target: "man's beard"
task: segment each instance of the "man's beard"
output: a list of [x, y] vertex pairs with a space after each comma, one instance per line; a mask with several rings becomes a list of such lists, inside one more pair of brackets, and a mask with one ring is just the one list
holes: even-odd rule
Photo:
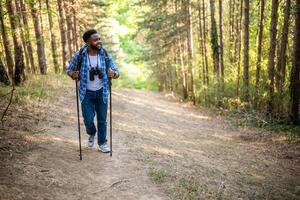
[[90, 48], [97, 51], [101, 49], [101, 43], [98, 48], [98, 45], [93, 45], [89, 46], [92, 47]]

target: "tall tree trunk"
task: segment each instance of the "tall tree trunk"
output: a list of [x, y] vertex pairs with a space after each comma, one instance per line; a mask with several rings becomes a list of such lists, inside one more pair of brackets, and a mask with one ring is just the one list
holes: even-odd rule
[[[236, 33], [239, 33], [236, 38], [236, 45], [237, 53], [236, 52], [235, 55], [237, 54], [238, 57], [237, 60], [237, 80], [236, 95], [239, 100], [240, 92], [240, 80], [241, 56], [241, 49], [242, 33], [242, 25], [243, 7], [243, 0], [241, 0], [239, 7], [240, 18], [236, 17]], [[236, 59], [237, 58], [233, 59], [236, 60]], [[237, 5], [238, 7], [238, 4]]]
[[249, 11], [250, 7], [249, 4], [249, 0], [245, 0], [244, 13], [244, 61], [243, 80], [243, 99], [248, 102], [250, 97], [249, 92], [249, 21], [250, 23], [249, 16]]
[[59, 68], [58, 57], [57, 50], [56, 37], [54, 33], [53, 26], [53, 21], [51, 12], [52, 12], [49, 2], [49, 0], [46, 0], [46, 4], [48, 16], [49, 25], [51, 40], [51, 48], [53, 61], [55, 73], [57, 73], [59, 72]]
[[22, 47], [20, 39], [20, 31], [19, 29], [20, 25], [18, 19], [18, 18], [16, 15], [16, 10], [15, 6], [12, 1], [8, 1], [10, 0], [6, 1], [7, 13], [8, 11], [12, 33], [13, 40], [14, 46], [14, 52], [15, 68], [14, 79], [13, 84], [18, 85], [20, 85], [21, 81], [21, 76], [24, 71], [24, 65], [23, 58]]
[[13, 60], [10, 49], [12, 49], [9, 47], [11, 47], [8, 36], [4, 22], [4, 17], [3, 19], [4, 14], [3, 12], [2, 1], [0, 1], [0, 21], [2, 37], [5, 53], [5, 58], [7, 65], [8, 69], [8, 73], [11, 78], [13, 78]]
[[300, 91], [300, 76], [299, 78], [300, 70], [300, 19], [300, 0], [296, 0], [295, 13], [295, 24], [294, 45], [294, 62], [291, 70], [290, 89], [290, 110], [289, 115], [293, 124], [298, 125], [300, 124], [299, 119], [299, 111]]
[[25, 42], [26, 47], [28, 54], [30, 65], [30, 71], [33, 73], [37, 72], [36, 71], [35, 62], [34, 64], [33, 50], [32, 45], [30, 40], [30, 36], [29, 29], [27, 13], [26, 6], [24, 2], [24, 0], [20, 0], [21, 6], [22, 18], [24, 26]]
[[290, 14], [291, 0], [286, 0], [286, 3], [284, 9], [284, 20], [282, 30], [281, 40], [280, 51], [277, 63], [276, 84], [277, 89], [280, 95], [281, 93], [282, 95], [284, 80], [285, 82], [286, 64], [286, 52], [288, 40], [289, 24]]
[[40, 18], [41, 32], [42, 33], [41, 35], [43, 42], [44, 40], [44, 34], [43, 36], [44, 30], [43, 24], [42, 11], [42, 0], [38, 0], [39, 6], [39, 10], [38, 8]]
[[[202, 73], [202, 79], [203, 85], [207, 85], [206, 80], [206, 73], [205, 68], [206, 70], [205, 63], [204, 46], [203, 34], [202, 25], [201, 8], [201, 4], [200, 0], [198, 0], [198, 13], [199, 29], [198, 35], [199, 41], [199, 46], [201, 57]], [[199, 72], [199, 79], [201, 79], [200, 74]], [[201, 69], [198, 70], [201, 71]]]
[[260, 0], [260, 6], [259, 27], [257, 43], [257, 56], [256, 73], [256, 80], [255, 84], [256, 92], [254, 103], [255, 107], [259, 106], [257, 101], [258, 101], [260, 93], [259, 91], [260, 75], [261, 68], [262, 52], [263, 35], [264, 25], [264, 16], [265, 4], [265, 0]]
[[268, 116], [272, 116], [273, 112], [273, 107], [274, 107], [273, 103], [274, 99], [274, 74], [275, 58], [276, 46], [277, 28], [278, 8], [278, 0], [272, 0], [271, 22], [270, 25], [270, 46], [269, 50], [270, 50], [269, 56], [268, 71], [268, 92], [269, 96], [268, 97], [267, 114]]
[[37, 47], [37, 51], [39, 66], [40, 72], [41, 74], [45, 74], [47, 73], [46, 60], [45, 53], [44, 42], [41, 30], [40, 23], [40, 18], [37, 10], [35, 7], [35, 3], [33, 0], [29, 2], [29, 5], [31, 10], [31, 14], [33, 19], [35, 32], [36, 41]]
[[[44, 37], [44, 25], [42, 15], [42, 1], [44, 0], [38, 0], [39, 6], [38, 12], [40, 17], [39, 16], [40, 22], [41, 34], [40, 38], [41, 37], [42, 44], [44, 53], [45, 55], [45, 45], [44, 40], [45, 42]], [[46, 75], [47, 69], [48, 68], [44, 69], [44, 73], [41, 74], [44, 74], [45, 73]], [[47, 65], [46, 60], [46, 56], [45, 59], [45, 68]]]
[[63, 71], [65, 71], [67, 64], [68, 66], [68, 62], [67, 60], [68, 56], [66, 42], [67, 42], [66, 35], [65, 20], [64, 13], [63, 9], [62, 0], [57, 0], [58, 9], [59, 13], [59, 23], [61, 39], [62, 51], [63, 67]]
[[192, 96], [192, 100], [194, 105], [196, 104], [195, 93], [194, 73], [193, 58], [193, 31], [191, 15], [191, 4], [189, 0], [188, 0], [187, 11], [187, 40], [188, 52], [188, 56], [189, 70], [191, 81], [191, 87], [190, 85]]
[[27, 48], [26, 41], [23, 28], [24, 28], [24, 22], [22, 22], [21, 17], [22, 13], [21, 9], [20, 0], [15, 0], [15, 3], [16, 11], [18, 14], [16, 15], [19, 26], [20, 33], [22, 45], [24, 50], [26, 62], [26, 65], [24, 65], [23, 70], [22, 72], [21, 70], [22, 76], [23, 81], [27, 79], [26, 75], [25, 70], [30, 71], [28, 70], [29, 62], [29, 56]]
[[203, 13], [202, 11], [203, 27], [203, 39], [204, 55], [205, 59], [206, 75], [206, 82], [208, 86], [209, 82], [209, 70], [208, 63], [207, 52], [206, 41], [207, 35], [206, 28], [206, 24], [205, 17], [206, 19], [205, 11], [206, 7], [205, 6], [204, 0], [202, 0], [202, 9]]
[[220, 40], [220, 59], [221, 75], [221, 84], [222, 92], [224, 92], [224, 86], [225, 88], [224, 83], [224, 56], [223, 39], [223, 32], [222, 28], [223, 24], [222, 19], [222, 0], [219, 0], [219, 24]]
[[218, 82], [219, 76], [219, 51], [218, 38], [217, 27], [215, 17], [215, 11], [214, 0], [210, 0], [210, 4], [211, 18], [211, 42], [213, 54], [214, 72], [215, 77], [217, 82]]
[[174, 7], [173, 7], [175, 19], [176, 34], [175, 41], [176, 39], [175, 48], [176, 48], [175, 55], [175, 63], [177, 74], [177, 89], [178, 91], [181, 85], [182, 87], [183, 81], [183, 79], [181, 75], [180, 74], [180, 50], [179, 52], [180, 45], [179, 43], [180, 41], [178, 25], [178, 17], [177, 13], [178, 9], [178, 5], [177, 0], [173, 0]]
[[[232, 15], [234, 15], [234, 13], [232, 11], [232, 0], [229, 0], [229, 30], [230, 28], [229, 37], [230, 44], [231, 42], [233, 37], [232, 32], [233, 34], [232, 26], [233, 28], [232, 24], [233, 24], [232, 18], [233, 20]], [[220, 1], [219, 4], [220, 6]]]
[[[181, 47], [180, 49], [181, 53], [180, 52], [180, 57], [182, 69], [182, 75], [184, 80], [183, 93], [183, 99], [187, 99], [188, 97], [188, 69], [186, 68], [186, 64], [188, 67], [188, 61], [185, 62], [185, 57], [186, 53], [185, 53], [187, 48], [186, 45], [186, 38], [188, 37], [185, 37], [184, 32], [180, 32], [180, 36], [179, 34]], [[184, 0], [181, 0], [180, 10], [183, 14], [184, 13], [186, 8], [184, 2]], [[180, 18], [180, 22], [181, 24], [185, 24], [185, 18]]]
[[181, 75], [183, 80], [182, 83], [182, 87], [183, 99], [187, 99], [188, 95], [187, 88], [187, 82], [186, 77], [185, 66], [183, 57], [183, 53], [181, 41], [179, 41], [179, 55], [180, 61]]
[[76, 49], [74, 50], [78, 50], [79, 47], [78, 42], [77, 27], [77, 22], [76, 11], [75, 7], [76, 9], [76, 5], [74, 1], [75, 0], [70, 0], [71, 6], [71, 12], [73, 20], [72, 19], [73, 23], [71, 24], [73, 24], [72, 28], [73, 44], [73, 50]]
[[234, 48], [234, 43], [237, 32], [236, 34], [235, 30], [236, 32], [235, 27], [235, 7], [236, 5], [235, 0], [231, 0], [230, 6], [231, 8], [230, 7], [231, 12], [230, 19], [231, 22], [230, 27], [230, 39], [229, 43], [230, 47], [230, 58], [229, 56], [230, 63], [233, 63], [234, 61], [233, 57], [234, 58], [232, 49]]
[[72, 39], [73, 41], [72, 34], [72, 28], [73, 28], [71, 19], [70, 4], [70, 0], [64, 0], [63, 2], [65, 14], [66, 19], [67, 31], [67, 42], [69, 54], [68, 53], [69, 57], [68, 59], [71, 59], [71, 57], [73, 53], [73, 49], [72, 44], [73, 44]]

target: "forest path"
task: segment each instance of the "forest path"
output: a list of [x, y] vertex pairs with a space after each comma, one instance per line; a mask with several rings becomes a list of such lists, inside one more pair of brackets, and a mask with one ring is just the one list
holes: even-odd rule
[[15, 193], [14, 199], [82, 199], [86, 200], [103, 199], [171, 199], [177, 197], [183, 199], [297, 199], [300, 191], [300, 176], [299, 155], [294, 159], [289, 159], [272, 154], [274, 147], [265, 143], [245, 138], [245, 132], [255, 132], [257, 129], [251, 131], [246, 128], [234, 128], [225, 123], [223, 118], [205, 109], [198, 109], [188, 104], [179, 103], [170, 96], [155, 92], [127, 89], [114, 89], [113, 94], [113, 156], [98, 152], [96, 146], [92, 149], [86, 149], [87, 138], [84, 125], [81, 124], [83, 156], [83, 160], [79, 161], [76, 103], [74, 93], [74, 86], [70, 84], [61, 88], [60, 95], [50, 109], [47, 119], [41, 126], [46, 132], [33, 135], [32, 140], [38, 142], [38, 148], [25, 152], [25, 159], [17, 165], [20, 170], [17, 183], [7, 187], [5, 191]]

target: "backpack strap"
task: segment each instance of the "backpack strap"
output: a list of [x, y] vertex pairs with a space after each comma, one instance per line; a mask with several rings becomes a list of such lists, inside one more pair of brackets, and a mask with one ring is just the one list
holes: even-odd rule
[[83, 58], [83, 52], [82, 54], [83, 50], [88, 46], [86, 45], [84, 45], [79, 51], [79, 57], [76, 68], [76, 71], [80, 71]]
[[[109, 65], [109, 57], [107, 52], [102, 46], [102, 48], [104, 52], [105, 58], [106, 72], [107, 73], [108, 73]], [[112, 81], [111, 83], [111, 78], [108, 78], [108, 82], [111, 90]]]
[[106, 52], [105, 48], [102, 47], [102, 48], [104, 52], [105, 58], [106, 72], [108, 71], [109, 67], [109, 57], [107, 51]]
[[76, 71], [79, 71], [79, 76], [78, 80], [80, 80], [80, 72], [83, 59], [83, 52], [82, 54], [83, 50], [87, 47], [86, 43], [79, 51], [79, 57], [76, 67]]

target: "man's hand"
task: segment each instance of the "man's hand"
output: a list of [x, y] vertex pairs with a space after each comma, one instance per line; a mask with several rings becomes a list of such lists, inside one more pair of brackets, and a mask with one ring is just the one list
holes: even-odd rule
[[108, 77], [113, 78], [117, 78], [118, 77], [118, 73], [109, 68], [108, 71]]
[[71, 71], [69, 74], [69, 75], [73, 80], [78, 79], [79, 75], [79, 71]]

